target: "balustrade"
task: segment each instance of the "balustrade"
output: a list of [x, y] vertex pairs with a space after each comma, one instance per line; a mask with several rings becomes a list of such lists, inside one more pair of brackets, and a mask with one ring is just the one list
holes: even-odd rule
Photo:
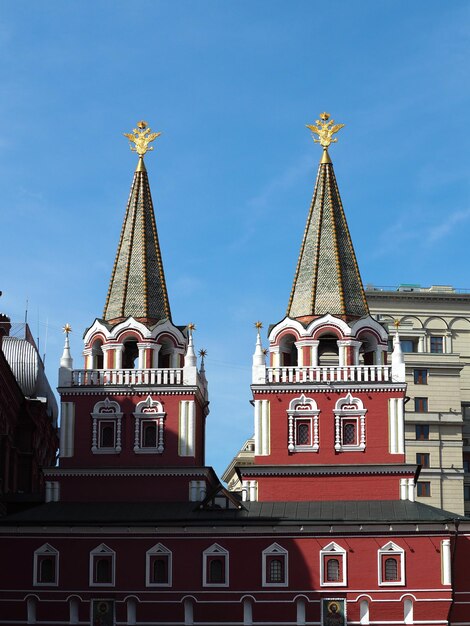
[[320, 383], [343, 382], [387, 382], [391, 381], [391, 365], [358, 365], [356, 366], [310, 366], [300, 367], [296, 366], [288, 367], [270, 367], [266, 368], [266, 381], [269, 383]]
[[118, 386], [137, 385], [181, 385], [183, 382], [183, 368], [160, 368], [158, 369], [85, 369], [72, 371], [72, 386], [103, 386], [114, 385]]

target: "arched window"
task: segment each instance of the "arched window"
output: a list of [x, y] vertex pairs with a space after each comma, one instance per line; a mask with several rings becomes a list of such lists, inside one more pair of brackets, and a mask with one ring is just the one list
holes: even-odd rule
[[172, 583], [172, 553], [163, 544], [157, 544], [147, 551], [146, 556], [146, 586], [163, 586], [170, 587]]
[[297, 424], [297, 437], [296, 441], [297, 445], [310, 445], [310, 428], [308, 423], [301, 423], [303, 422]]
[[280, 351], [280, 358], [281, 366], [294, 367], [298, 365], [298, 353], [296, 345], [295, 346], [296, 336], [288, 334], [281, 338], [279, 347]]
[[142, 440], [142, 447], [149, 448], [157, 448], [157, 427], [156, 422], [152, 421], [143, 421], [142, 424], [143, 435]]
[[102, 585], [111, 586], [115, 585], [115, 552], [104, 544], [102, 544], [90, 552], [90, 569], [89, 573], [91, 586], [98, 586]]
[[34, 554], [34, 566], [33, 581], [35, 586], [42, 585], [58, 585], [59, 552], [49, 544], [45, 544], [37, 549]]
[[357, 422], [344, 421], [342, 425], [343, 427], [343, 433], [342, 442], [343, 446], [353, 445], [357, 445], [357, 429], [356, 431]]
[[384, 567], [385, 581], [398, 581], [398, 563], [396, 558], [386, 558], [385, 560]]
[[167, 558], [155, 558], [153, 565], [153, 581], [158, 584], [166, 583], [168, 579], [167, 568]]
[[97, 339], [93, 343], [91, 351], [92, 357], [92, 369], [103, 369], [104, 365], [104, 357], [102, 347], [103, 343], [101, 339]]
[[365, 599], [360, 601], [360, 624], [368, 625], [370, 623], [369, 612], [369, 604], [368, 600]]
[[338, 338], [333, 334], [329, 333], [323, 335], [319, 338], [318, 351], [318, 364], [321, 366], [337, 366], [339, 363], [339, 350], [337, 342]]
[[138, 355], [137, 339], [129, 339], [124, 342], [124, 348], [123, 352], [122, 363], [123, 369], [133, 369], [136, 367], [136, 363]]
[[100, 424], [100, 435], [99, 448], [115, 448], [115, 426], [114, 422], [109, 422], [102, 421]]
[[288, 551], [276, 542], [263, 551], [262, 555], [263, 561], [262, 565], [263, 571], [263, 586], [288, 586]]
[[408, 598], [404, 600], [404, 623], [407, 624], [413, 624], [413, 600], [409, 598]]
[[334, 558], [330, 558], [327, 562], [327, 575], [326, 579], [330, 582], [338, 582], [340, 579], [340, 567], [339, 560]]
[[229, 586], [229, 552], [217, 544], [214, 544], [203, 552], [203, 586]]

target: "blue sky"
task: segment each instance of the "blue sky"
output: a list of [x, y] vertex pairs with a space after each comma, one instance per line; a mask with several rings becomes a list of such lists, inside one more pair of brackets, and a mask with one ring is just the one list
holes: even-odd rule
[[46, 366], [53, 386], [63, 343], [61, 328], [66, 321], [73, 325], [72, 349], [76, 367], [81, 367], [82, 333], [102, 311], [135, 163], [124, 136], [142, 118], [163, 133], [147, 161], [174, 323], [196, 322], [196, 346], [208, 349], [207, 367], [211, 396], [211, 413], [208, 419], [207, 462], [221, 472], [253, 429], [249, 388], [256, 319], [268, 325], [284, 317], [320, 154], [305, 126], [325, 110], [345, 126], [331, 152], [364, 283], [393, 286], [400, 283], [447, 284], [469, 289], [468, 236], [470, 228], [468, 122], [470, 108], [469, 43], [470, 4], [465, 1], [279, 1], [83, 2], [19, 0], [0, 4], [0, 242], [0, 309], [21, 322], [28, 299], [30, 324], [46, 357]]

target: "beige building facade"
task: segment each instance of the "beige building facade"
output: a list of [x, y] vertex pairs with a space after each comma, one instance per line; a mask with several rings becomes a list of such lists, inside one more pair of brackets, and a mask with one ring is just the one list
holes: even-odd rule
[[[407, 462], [422, 465], [415, 493], [415, 500], [459, 514], [470, 515], [470, 293], [462, 293], [450, 286], [436, 286], [402, 285], [391, 289], [367, 285], [366, 294], [371, 314], [388, 327], [392, 341], [396, 320], [406, 366], [407, 400], [405, 407], [405, 446]], [[248, 440], [222, 476], [231, 490], [240, 490], [241, 486], [235, 469], [240, 463], [247, 464], [254, 455], [253, 440]]]
[[457, 513], [470, 513], [470, 475], [467, 470], [470, 451], [470, 293], [462, 293], [450, 286], [423, 287], [416, 285], [402, 285], [393, 289], [368, 286], [366, 292], [371, 314], [389, 327], [390, 334], [395, 330], [395, 319], [399, 324], [398, 328], [406, 365], [407, 401], [405, 408], [405, 442], [407, 462], [420, 464], [422, 468], [416, 490], [416, 500]]

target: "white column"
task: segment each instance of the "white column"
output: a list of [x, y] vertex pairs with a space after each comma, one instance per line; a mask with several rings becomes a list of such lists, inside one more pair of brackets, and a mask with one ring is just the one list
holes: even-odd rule
[[150, 364], [151, 368], [157, 368], [158, 366], [158, 355], [161, 348], [161, 344], [153, 344], [152, 347], [152, 363]]
[[337, 341], [338, 351], [338, 362], [340, 367], [344, 366], [346, 362], [345, 355], [345, 351], [347, 343], [343, 340], [339, 340]]
[[421, 353], [425, 352], [425, 337], [424, 335], [420, 335], [418, 341], [418, 352]]
[[244, 625], [246, 625], [250, 626], [253, 624], [252, 617], [252, 603], [251, 599], [247, 598], [246, 597], [243, 601], [243, 621]]
[[270, 404], [268, 400], [263, 400], [262, 403], [262, 455], [269, 455], [270, 441], [269, 443], [270, 429]]
[[305, 600], [302, 598], [298, 598], [296, 602], [296, 606], [297, 612], [296, 621], [297, 625], [302, 626], [306, 625], [305, 624], [306, 613], [305, 608]]
[[189, 401], [188, 414], [188, 456], [194, 456], [195, 452], [195, 421], [196, 423], [195, 416], [195, 401]]
[[392, 397], [389, 401], [389, 420], [390, 442], [390, 453], [394, 454], [398, 453], [397, 447], [396, 416], [396, 399]]
[[397, 452], [400, 454], [404, 454], [405, 449], [404, 442], [404, 402], [402, 398], [398, 398], [396, 401], [397, 416]]
[[72, 402], [61, 402], [61, 414], [60, 437], [60, 458], [72, 457], [74, 454], [74, 432], [75, 410], [75, 404]]
[[408, 480], [406, 479], [400, 479], [400, 499], [403, 500], [408, 500]]
[[312, 366], [318, 366], [318, 352], [319, 340], [314, 340], [310, 342], [310, 343], [312, 351], [311, 354], [311, 362]]
[[191, 599], [187, 598], [184, 602], [184, 622], [185, 626], [191, 626], [193, 623], [193, 604]]
[[451, 548], [449, 539], [444, 539], [441, 544], [441, 560], [442, 580], [442, 584], [447, 585], [451, 585]]
[[415, 479], [412, 478], [408, 479], [408, 500], [410, 500], [412, 502], [416, 501], [415, 500], [414, 484], [414, 480]]
[[249, 500], [252, 502], [257, 501], [257, 481], [253, 480], [252, 480], [250, 481], [249, 482]]
[[119, 369], [118, 370], [122, 369], [122, 358], [124, 349], [124, 345], [120, 344], [115, 346], [115, 369]]
[[445, 334], [444, 341], [444, 352], [448, 354], [452, 352], [452, 335], [449, 331]]
[[254, 429], [255, 451], [255, 455], [259, 455], [261, 451], [261, 401], [256, 399], [254, 402]]

